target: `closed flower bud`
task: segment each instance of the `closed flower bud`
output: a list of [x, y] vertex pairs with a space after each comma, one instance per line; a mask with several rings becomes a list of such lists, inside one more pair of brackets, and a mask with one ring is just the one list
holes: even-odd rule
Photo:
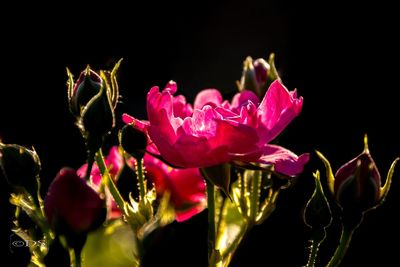
[[365, 134], [364, 141], [364, 151], [358, 156], [339, 168], [339, 169], [334, 176], [329, 162], [321, 153], [317, 151], [317, 154], [325, 164], [328, 181], [328, 187], [338, 203], [346, 214], [352, 214], [355, 216], [361, 214], [382, 204], [389, 191], [395, 167], [400, 158], [397, 158], [392, 164], [388, 172], [384, 187], [381, 184], [381, 176], [375, 163], [370, 154], [368, 147], [368, 139]]
[[264, 95], [270, 85], [274, 80], [279, 79], [279, 77], [274, 64], [274, 56], [272, 53], [268, 62], [261, 58], [254, 60], [250, 57], [247, 57], [243, 64], [243, 70], [241, 79], [239, 84], [238, 82], [239, 91], [247, 90], [252, 91], [260, 97]]
[[35, 196], [37, 191], [37, 181], [36, 179], [40, 171], [41, 167], [40, 160], [38, 156], [34, 150], [30, 150], [22, 146], [14, 144], [4, 144], [0, 143], [0, 166], [8, 183], [14, 186], [24, 187], [32, 196]]
[[77, 124], [80, 128], [85, 138], [90, 138], [94, 140], [90, 141], [89, 139], [88, 143], [101, 143], [99, 140], [113, 128], [115, 123], [114, 113], [119, 97], [118, 85], [116, 79], [116, 73], [119, 67], [121, 60], [114, 66], [113, 71], [101, 71], [97, 73], [91, 70], [89, 66], [80, 74], [80, 76], [76, 82], [74, 82], [73, 76], [67, 68], [68, 80], [68, 96], [71, 112], [77, 119]]
[[358, 156], [341, 167], [336, 173], [334, 187], [335, 196], [338, 203], [342, 208], [353, 210], [357, 209], [363, 211], [370, 209], [379, 203], [380, 197], [381, 177], [373, 159], [370, 154], [367, 147], [359, 156]]
[[82, 118], [81, 122], [84, 132], [90, 136], [95, 136], [99, 137], [103, 136], [113, 129], [115, 122], [115, 118], [114, 111], [109, 99], [107, 92], [105, 88], [105, 82], [99, 92], [99, 93], [90, 100], [85, 107], [81, 114]]
[[320, 174], [318, 170], [317, 172], [313, 174], [315, 179], [315, 188], [314, 192], [311, 197], [308, 201], [304, 210], [303, 218], [306, 225], [315, 230], [328, 228], [327, 227], [331, 224], [332, 216], [330, 208], [327, 200], [324, 193], [320, 180]]
[[92, 98], [99, 93], [102, 85], [102, 81], [101, 77], [88, 66], [84, 71], [82, 71], [77, 81], [72, 87], [72, 94], [70, 100], [70, 109], [72, 113], [76, 116], [80, 116], [81, 111]]
[[147, 138], [146, 134], [130, 125], [125, 125], [122, 129], [119, 134], [119, 140], [121, 145], [124, 150], [135, 158], [140, 159], [144, 157], [145, 151], [147, 144]]
[[86, 233], [99, 227], [104, 221], [106, 217], [105, 201], [82, 179], [77, 175], [75, 170], [68, 168], [62, 168], [51, 184], [44, 202], [44, 207], [46, 216], [51, 226], [55, 229], [58, 234], [73, 235], [84, 233]]

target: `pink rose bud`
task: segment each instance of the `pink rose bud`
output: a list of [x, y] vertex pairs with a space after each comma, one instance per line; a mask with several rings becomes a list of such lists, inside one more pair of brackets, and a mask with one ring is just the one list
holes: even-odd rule
[[59, 234], [76, 233], [76, 234], [88, 232], [97, 228], [105, 221], [106, 213], [105, 202], [86, 182], [77, 175], [75, 170], [68, 168], [62, 168], [51, 184], [44, 202], [44, 207], [46, 216], [50, 224]]
[[243, 64], [243, 70], [239, 88], [240, 91], [247, 90], [252, 91], [258, 95], [258, 96], [262, 96], [263, 93], [265, 93], [268, 76], [270, 69], [270, 65], [264, 59], [260, 58], [253, 61], [252, 57], [247, 57]]
[[336, 172], [334, 186], [334, 194], [339, 205], [344, 209], [364, 211], [376, 206], [380, 201], [381, 176], [370, 154], [366, 142], [364, 151], [359, 155], [344, 165]]
[[384, 186], [381, 186], [381, 176], [370, 154], [368, 147], [368, 139], [365, 134], [364, 141], [364, 151], [359, 155], [344, 165], [333, 175], [332, 169], [330, 163], [323, 155], [323, 154], [317, 151], [317, 154], [323, 162], [326, 168], [326, 174], [328, 181], [328, 185], [329, 189], [336, 199], [337, 203], [342, 207], [344, 214], [351, 215], [346, 217], [356, 217], [359, 218], [351, 223], [359, 223], [360, 217], [355, 215], [361, 215], [365, 212], [381, 205], [385, 199], [390, 189], [395, 167], [400, 158], [396, 158], [393, 162], [388, 172]]

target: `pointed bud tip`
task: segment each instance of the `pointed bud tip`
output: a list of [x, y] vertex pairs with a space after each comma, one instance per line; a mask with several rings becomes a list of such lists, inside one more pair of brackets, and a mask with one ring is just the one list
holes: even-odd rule
[[369, 154], [370, 152], [369, 153], [368, 141], [368, 137], [366, 133], [364, 136], [364, 153], [365, 153]]

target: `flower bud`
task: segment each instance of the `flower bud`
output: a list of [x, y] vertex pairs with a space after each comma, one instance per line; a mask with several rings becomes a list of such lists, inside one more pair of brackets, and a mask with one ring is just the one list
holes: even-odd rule
[[119, 134], [119, 138], [120, 144], [124, 150], [135, 158], [140, 159], [144, 157], [145, 151], [147, 144], [147, 138], [146, 134], [132, 126], [133, 125], [125, 125], [122, 129]]
[[115, 118], [114, 111], [111, 104], [105, 88], [105, 83], [103, 83], [99, 93], [90, 100], [85, 107], [81, 114], [82, 118], [81, 122], [83, 127], [84, 132], [90, 136], [95, 136], [99, 137], [103, 136], [109, 132], [115, 125]]
[[0, 166], [8, 183], [14, 186], [18, 186], [23, 187], [33, 196], [35, 196], [37, 192], [37, 181], [36, 179], [40, 171], [41, 167], [40, 160], [37, 154], [34, 150], [30, 150], [22, 146], [14, 144], [4, 144], [0, 143]]
[[90, 69], [90, 66], [86, 66], [88, 67], [83, 71], [81, 73], [77, 81], [72, 87], [70, 102], [70, 109], [72, 113], [76, 116], [80, 116], [81, 111], [92, 98], [99, 93], [102, 85], [102, 79], [97, 73]]
[[274, 58], [274, 54], [271, 54], [269, 58], [268, 62], [261, 58], [259, 58], [253, 61], [252, 57], [247, 57], [243, 64], [243, 70], [241, 79], [240, 83], [238, 82], [239, 91], [248, 90], [252, 91], [261, 97], [265, 94], [269, 87], [271, 83], [277, 79], [280, 80], [279, 76], [275, 67]]
[[315, 188], [313, 193], [311, 197], [308, 201], [304, 210], [303, 218], [306, 225], [315, 230], [320, 229], [325, 229], [330, 225], [332, 220], [332, 216], [329, 204], [325, 196], [320, 179], [320, 174], [318, 170], [317, 172], [313, 174], [315, 181]]
[[326, 174], [328, 181], [328, 187], [336, 199], [337, 203], [341, 206], [345, 214], [354, 214], [359, 215], [382, 204], [390, 189], [395, 167], [400, 158], [397, 158], [391, 165], [386, 178], [385, 185], [381, 187], [381, 176], [370, 154], [368, 147], [368, 139], [366, 134], [364, 140], [364, 151], [355, 158], [344, 165], [337, 171], [334, 177], [331, 166], [328, 160], [321, 153], [317, 151], [317, 154], [323, 162], [326, 168]]
[[77, 175], [75, 170], [68, 168], [62, 168], [51, 184], [44, 202], [44, 207], [46, 216], [51, 226], [55, 229], [58, 234], [75, 234], [86, 233], [99, 227], [104, 221], [106, 217], [105, 201], [82, 179]]
[[358, 156], [344, 165], [336, 172], [334, 186], [334, 193], [337, 201], [340, 206], [345, 209], [365, 211], [373, 207], [379, 203], [380, 199], [381, 177], [373, 159], [370, 154], [366, 143], [366, 147], [362, 153]]
[[121, 59], [114, 67], [112, 71], [100, 71], [99, 74], [91, 70], [89, 66], [81, 73], [75, 84], [73, 76], [67, 68], [68, 80], [68, 96], [71, 112], [77, 119], [77, 123], [86, 139], [91, 138], [97, 141], [94, 142], [89, 140], [88, 143], [99, 143], [99, 140], [113, 128], [115, 123], [114, 112], [119, 97], [118, 86], [116, 79], [116, 73], [119, 67]]

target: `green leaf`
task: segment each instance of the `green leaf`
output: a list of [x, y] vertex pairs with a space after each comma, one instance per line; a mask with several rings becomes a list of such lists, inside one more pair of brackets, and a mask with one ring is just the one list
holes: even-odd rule
[[396, 158], [393, 163], [392, 163], [390, 168], [388, 172], [385, 184], [380, 190], [380, 195], [381, 203], [384, 201], [388, 193], [391, 186], [392, 178], [394, 173], [395, 167], [397, 163], [400, 159], [400, 158]]
[[228, 260], [229, 257], [231, 257], [242, 239], [247, 229], [247, 224], [245, 219], [240, 212], [237, 206], [233, 202], [228, 199], [225, 199], [224, 205], [217, 235], [216, 248], [221, 254], [224, 261]]
[[315, 151], [318, 156], [323, 162], [325, 166], [326, 170], [326, 174], [328, 183], [329, 190], [331, 191], [332, 195], [335, 195], [334, 189], [334, 185], [335, 177], [334, 177], [330, 163], [322, 153], [318, 151]]
[[87, 241], [82, 252], [84, 267], [107, 267], [111, 266], [116, 267], [126, 267], [139, 266], [137, 246], [135, 242], [135, 237], [129, 225], [120, 220], [115, 220], [105, 227], [103, 227], [96, 231], [89, 234]]

